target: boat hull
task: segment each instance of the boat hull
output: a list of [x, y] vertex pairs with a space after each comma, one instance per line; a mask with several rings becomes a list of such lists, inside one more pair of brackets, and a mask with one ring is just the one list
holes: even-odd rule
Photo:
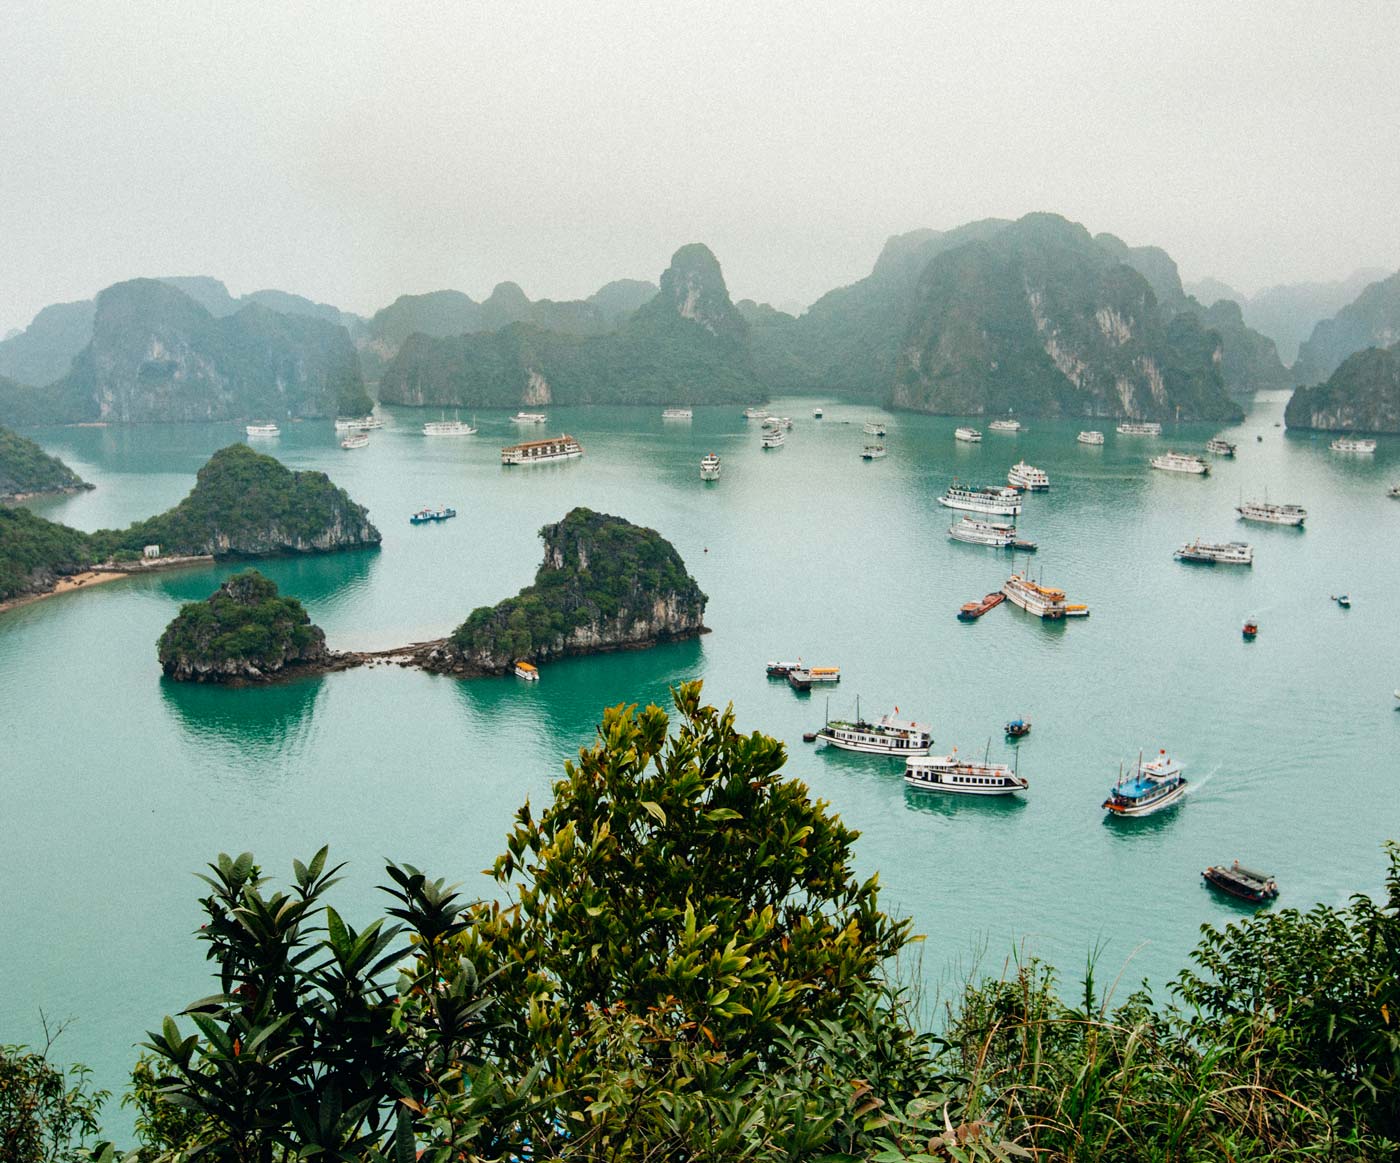
[[1178, 803], [1186, 796], [1188, 785], [1184, 779], [1169, 791], [1145, 804], [1133, 805], [1118, 805], [1109, 800], [1104, 801], [1103, 806], [1111, 818], [1140, 818], [1154, 814]]
[[866, 754], [874, 754], [897, 758], [917, 757], [926, 756], [930, 753], [931, 745], [919, 747], [897, 747], [838, 738], [819, 730], [816, 739], [818, 746], [830, 746], [840, 750]]
[[954, 795], [989, 797], [998, 797], [1018, 794], [1026, 789], [1026, 783], [992, 787], [954, 785], [933, 782], [925, 779], [914, 778], [906, 774], [905, 779], [906, 785], [916, 790]]
[[1238, 899], [1254, 904], [1265, 904], [1277, 898], [1277, 890], [1267, 891], [1249, 887], [1222, 874], [1214, 868], [1208, 868], [1202, 872], [1202, 877], [1210, 887]]

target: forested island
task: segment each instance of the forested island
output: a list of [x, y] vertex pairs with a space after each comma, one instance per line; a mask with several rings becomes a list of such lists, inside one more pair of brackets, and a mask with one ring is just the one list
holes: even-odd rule
[[364, 509], [319, 471], [291, 471], [274, 458], [237, 443], [215, 453], [199, 471], [192, 492], [173, 509], [122, 529], [85, 533], [20, 510], [0, 507], [7, 536], [0, 536], [0, 601], [48, 592], [60, 578], [92, 568], [96, 563], [141, 562], [146, 546], [158, 546], [157, 567], [163, 559], [201, 557], [260, 557], [284, 554], [312, 553], [379, 546], [381, 536]]
[[48, 454], [38, 444], [0, 426], [0, 503], [18, 501], [42, 494], [70, 493], [93, 488], [91, 484], [82, 480], [62, 460]]
[[299, 600], [279, 596], [277, 585], [256, 570], [250, 569], [230, 577], [207, 601], [185, 604], [158, 641], [158, 658], [166, 675], [177, 680], [211, 682], [260, 682], [300, 668], [324, 662], [329, 656], [323, 631], [312, 623]]
[[[1017, 1159], [1270, 1163], [1280, 1159], [1383, 1160], [1400, 1137], [1400, 1062], [1394, 1052], [1394, 1015], [1400, 1012], [1400, 850], [1390, 844], [1384, 898], [1257, 914], [1205, 932], [1167, 1002], [1142, 988], [1114, 999], [1091, 962], [1081, 981], [1063, 984], [1049, 965], [1025, 959], [999, 977], [975, 973], [949, 997], [935, 1038], [911, 990], [912, 924], [882, 908], [878, 879], [856, 875], [856, 833], [789, 772], [783, 743], [760, 732], [739, 734], [734, 709], [704, 705], [699, 682], [674, 689], [675, 717], [654, 706], [604, 709], [595, 740], [568, 762], [548, 804], [522, 806], [483, 887], [464, 889], [404, 863], [384, 869], [385, 909], [350, 919], [327, 902], [341, 869], [322, 847], [279, 885], [249, 852], [210, 863], [198, 935], [218, 988], [174, 1017], [152, 1014], [129, 1089], [139, 1145], [123, 1163], [202, 1157], [235, 1160], [309, 1158], [476, 1163], [498, 1160], [652, 1159], [720, 1163], [1009, 1163]], [[0, 1049], [12, 1141], [75, 1147], [96, 1137], [102, 1100], [38, 1051]], [[95, 1163], [119, 1163], [115, 1147], [96, 1144]]]
[[1287, 405], [1285, 419], [1288, 428], [1351, 432], [1400, 433], [1400, 342], [1386, 348], [1373, 347], [1348, 356], [1324, 384], [1297, 389]]

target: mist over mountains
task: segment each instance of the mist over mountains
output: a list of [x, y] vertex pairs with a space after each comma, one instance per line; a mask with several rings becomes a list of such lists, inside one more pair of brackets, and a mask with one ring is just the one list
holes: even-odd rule
[[[774, 393], [831, 393], [880, 405], [949, 414], [1103, 415], [1156, 419], [1225, 419], [1239, 412], [1230, 394], [1323, 381], [1355, 352], [1400, 338], [1400, 274], [1364, 285], [1328, 317], [1309, 317], [1350, 292], [1370, 271], [1333, 283], [1278, 287], [1246, 299], [1215, 279], [1183, 285], [1176, 264], [1161, 247], [1134, 246], [1051, 213], [981, 220], [944, 231], [921, 229], [890, 237], [866, 278], [828, 292], [799, 315], [751, 300], [732, 301], [717, 257], [701, 243], [683, 245], [656, 282], [621, 278], [580, 300], [532, 300], [516, 282], [502, 282], [482, 301], [452, 289], [403, 296], [366, 318], [285, 290], [264, 289], [234, 297], [219, 279], [202, 275], [129, 280], [90, 300], [46, 306], [26, 329], [0, 344], [0, 423], [310, 418], [365, 411], [374, 401], [441, 408], [593, 403], [725, 403], [760, 400]], [[1292, 369], [1279, 356], [1280, 340], [1300, 347]]]

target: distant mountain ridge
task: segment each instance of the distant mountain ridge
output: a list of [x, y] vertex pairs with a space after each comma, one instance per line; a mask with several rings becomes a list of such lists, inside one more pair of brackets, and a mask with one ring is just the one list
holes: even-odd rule
[[1400, 271], [1366, 286], [1354, 300], [1342, 308], [1331, 318], [1318, 322], [1307, 340], [1300, 347], [1295, 373], [1303, 385], [1319, 383], [1337, 370], [1350, 355], [1372, 347], [1387, 347], [1400, 340]]
[[747, 322], [730, 299], [718, 261], [703, 244], [691, 244], [676, 251], [654, 294], [612, 331], [586, 336], [517, 322], [497, 331], [436, 337], [418, 333], [411, 335], [382, 373], [379, 390], [383, 402], [421, 406], [541, 406], [549, 404], [739, 402], [763, 397], [766, 390], [755, 373]]
[[1387, 348], [1371, 347], [1348, 356], [1324, 384], [1297, 389], [1285, 409], [1285, 422], [1289, 428], [1353, 432], [1400, 433], [1400, 341]]

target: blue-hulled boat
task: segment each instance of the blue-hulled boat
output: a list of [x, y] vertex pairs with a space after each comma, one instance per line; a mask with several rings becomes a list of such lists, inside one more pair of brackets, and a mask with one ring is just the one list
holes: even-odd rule
[[1164, 750], [1159, 750], [1158, 758], [1144, 763], [1141, 753], [1135, 771], [1126, 777], [1121, 773], [1118, 781], [1112, 788], [1102, 807], [1114, 817], [1139, 817], [1152, 814], [1177, 802], [1186, 794], [1187, 782], [1181, 773], [1181, 765], [1170, 758]]

